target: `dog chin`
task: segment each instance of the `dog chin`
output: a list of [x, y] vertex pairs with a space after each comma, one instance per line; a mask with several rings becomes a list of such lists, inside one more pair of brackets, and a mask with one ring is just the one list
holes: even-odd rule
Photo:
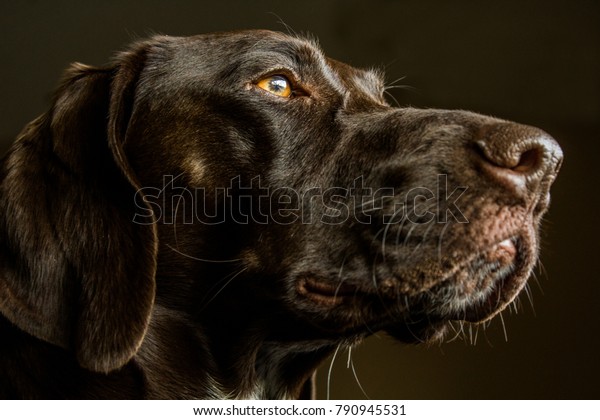
[[412, 323], [401, 323], [384, 329], [385, 332], [393, 338], [403, 343], [410, 344], [427, 344], [431, 343], [442, 342], [446, 336], [449, 329], [449, 321], [436, 321], [428, 319]]

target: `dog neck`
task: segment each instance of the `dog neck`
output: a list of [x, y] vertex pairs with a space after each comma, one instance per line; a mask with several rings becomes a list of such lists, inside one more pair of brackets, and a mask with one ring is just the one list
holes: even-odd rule
[[[334, 351], [338, 343], [330, 338], [315, 337], [307, 322], [295, 318], [281, 300], [265, 294], [261, 284], [267, 283], [267, 279], [240, 269], [233, 264], [211, 264], [189, 258], [181, 258], [181, 254], [173, 254], [159, 262], [157, 302], [169, 308], [170, 312], [187, 317], [187, 341], [192, 352], [192, 346], [202, 349], [202, 357], [195, 356], [191, 363], [202, 364], [209, 376], [202, 376], [201, 380], [209, 382], [214, 393], [195, 398], [286, 399], [306, 398], [311, 396], [310, 385], [317, 366]], [[191, 286], [191, 282], [178, 282], [174, 285], [170, 273], [176, 269], [187, 274], [183, 278], [196, 278], [200, 272], [204, 281], [199, 285]], [[195, 251], [195, 255], [206, 255], [206, 250]], [[198, 337], [195, 343], [188, 338], [193, 335]], [[173, 326], [173, 319], [168, 324]]]
[[223, 398], [246, 399], [302, 399], [314, 397], [313, 377], [317, 368], [333, 350], [330, 342], [309, 341], [287, 342], [271, 340], [265, 337], [258, 337], [251, 327], [248, 334], [241, 332], [229, 335], [229, 339], [223, 342], [222, 335], [210, 342], [215, 345], [209, 353], [213, 355], [215, 370], [213, 378], [215, 382], [219, 383]]

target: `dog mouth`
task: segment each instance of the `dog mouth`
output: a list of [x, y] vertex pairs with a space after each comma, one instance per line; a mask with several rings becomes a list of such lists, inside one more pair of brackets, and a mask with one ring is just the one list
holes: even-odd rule
[[319, 312], [327, 322], [328, 329], [333, 329], [334, 323], [339, 321], [340, 330], [351, 330], [358, 325], [367, 325], [371, 329], [377, 328], [384, 329], [403, 341], [428, 341], [439, 336], [445, 325], [452, 321], [465, 321], [471, 323], [481, 323], [493, 318], [514, 300], [526, 283], [529, 276], [531, 247], [523, 236], [511, 236], [465, 258], [427, 290], [414, 293], [403, 292], [401, 282], [388, 280], [364, 283], [337, 278], [334, 282], [329, 277], [310, 274], [299, 276], [295, 284], [297, 295], [309, 306], [312, 313]]
[[428, 293], [435, 297], [430, 304], [430, 312], [444, 319], [481, 323], [491, 319], [513, 301], [527, 281], [529, 270], [524, 269], [527, 251], [523, 250], [523, 241], [519, 238], [513, 237], [499, 242], [472, 257], [468, 262], [462, 265], [452, 274], [432, 288]]
[[342, 305], [357, 296], [359, 292], [358, 288], [340, 281], [336, 284], [323, 280], [318, 277], [310, 276], [303, 276], [298, 280], [296, 288], [298, 294], [306, 298], [310, 301], [318, 305], [325, 307], [334, 307]]

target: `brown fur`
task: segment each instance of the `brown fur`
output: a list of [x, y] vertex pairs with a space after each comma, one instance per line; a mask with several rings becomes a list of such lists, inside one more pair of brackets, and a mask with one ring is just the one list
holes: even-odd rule
[[[339, 345], [352, 345], [380, 329], [407, 343], [442, 338], [449, 322], [486, 320], [505, 308], [521, 290], [537, 258], [538, 224], [548, 205], [548, 192], [563, 157], [557, 143], [540, 130], [467, 112], [392, 108], [385, 102], [380, 75], [325, 58], [312, 42], [264, 30], [182, 38], [158, 37], [136, 44], [104, 70], [74, 64], [68, 71], [50, 110], [27, 126], [2, 162], [0, 192], [0, 397], [51, 398], [286, 398], [312, 395], [311, 379], [318, 364]], [[258, 79], [281, 73], [295, 84], [292, 98], [279, 98], [256, 87]], [[352, 205], [343, 202], [357, 191], [357, 178], [368, 188], [393, 188], [393, 194]], [[219, 200], [225, 189], [236, 200], [212, 214], [199, 213], [197, 208]], [[429, 203], [393, 221], [395, 204], [419, 202], [419, 196]], [[455, 203], [427, 195], [433, 191], [448, 196], [458, 186]], [[317, 187], [326, 192], [317, 201], [310, 198]], [[264, 187], [272, 194], [269, 202], [259, 199]], [[302, 203], [305, 213], [291, 217]], [[435, 215], [437, 224], [422, 218]]]

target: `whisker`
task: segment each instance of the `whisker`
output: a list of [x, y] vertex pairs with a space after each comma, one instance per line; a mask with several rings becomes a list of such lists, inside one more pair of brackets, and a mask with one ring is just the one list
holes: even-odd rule
[[413, 87], [409, 85], [386, 85], [384, 89], [387, 91], [388, 90], [395, 89], [399, 89], [414, 90], [414, 87]]
[[529, 284], [527, 283], [524, 288], [525, 294], [527, 297], [530, 304], [530, 306], [533, 312], [534, 316], [537, 316], [534, 305], [533, 298], [530, 288]]
[[518, 297], [512, 302], [511, 302], [509, 306], [511, 315], [513, 313], [516, 315], [518, 315], [519, 310], [518, 306], [519, 302], [519, 298]]
[[339, 343], [332, 357], [328, 371], [327, 380], [327, 386], [326, 399], [330, 401], [330, 389], [332, 372], [336, 357], [341, 346]]
[[503, 315], [502, 311], [501, 313], [500, 311], [499, 316], [502, 325], [505, 341], [508, 342], [508, 338], [507, 331]]
[[465, 329], [465, 322], [463, 321], [459, 321], [460, 330], [459, 328], [459, 330], [461, 334], [461, 337], [462, 341], [466, 343], [467, 341], [467, 333]]
[[348, 357], [347, 368], [350, 367], [353, 373], [354, 378], [361, 391], [366, 398], [366, 399], [370, 399], [370, 398], [365, 391], [359, 379], [358, 378], [352, 358], [351, 354], [352, 348], [353, 347], [349, 347], [348, 350]]
[[295, 36], [293, 37], [298, 37], [298, 35], [294, 29], [288, 24], [283, 20], [281, 16], [274, 12], [268, 12], [266, 13], [270, 14], [276, 18], [277, 18], [277, 23], [283, 26], [285, 29], [288, 35]]
[[473, 327], [473, 324], [469, 324], [469, 342], [471, 346], [474, 346]]
[[537, 263], [540, 271], [540, 275], [546, 278], [548, 278], [548, 273], [540, 257], [538, 255], [538, 259]]
[[450, 322], [452, 323], [449, 323], [450, 328], [453, 330], [454, 334], [452, 337], [446, 340], [447, 343], [451, 343], [457, 340], [458, 340], [461, 335], [461, 331], [460, 328], [456, 329], [456, 325], [454, 322]]
[[397, 107], [399, 108], [400, 107], [400, 103], [398, 101], [395, 97], [395, 96], [391, 94], [391, 93], [386, 90], [388, 89], [384, 89], [383, 93], [390, 98], [391, 98], [396, 106]]
[[541, 282], [540, 282], [538, 277], [535, 272], [532, 272], [531, 275], [532, 278], [535, 284], [536, 284], [542, 295], [544, 295], [544, 293]]
[[338, 284], [334, 293], [334, 298], [336, 298], [341, 287], [344, 281], [344, 279], [342, 276], [344, 265], [347, 258], [347, 255], [346, 255], [343, 260], [341, 264], [340, 269], [338, 273]]
[[475, 332], [473, 345], [475, 346], [477, 343], [478, 335], [480, 326], [478, 323], [475, 327]]
[[406, 79], [408, 77], [406, 76], [402, 76], [390, 82], [388, 83], [390, 84], [386, 84], [386, 88], [389, 85], [393, 85], [401, 81]]
[[[236, 278], [241, 274], [249, 268], [245, 267], [243, 268], [228, 279], [211, 298], [202, 305], [201, 309], [203, 309], [211, 303], [228, 285]], [[215, 286], [210, 290], [214, 289]]]

